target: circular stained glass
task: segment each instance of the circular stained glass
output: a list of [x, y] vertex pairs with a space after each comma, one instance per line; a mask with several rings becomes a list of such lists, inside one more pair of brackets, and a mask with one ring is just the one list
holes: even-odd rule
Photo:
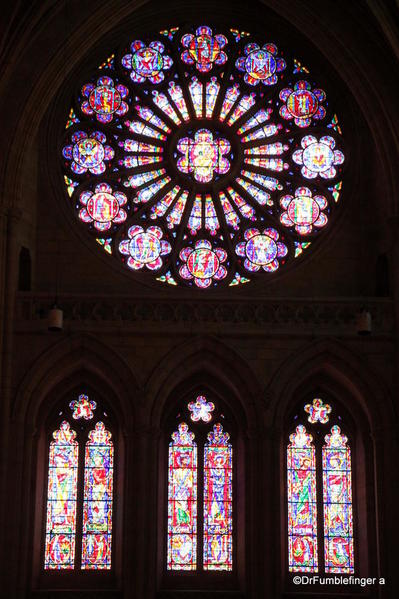
[[81, 81], [66, 123], [62, 155], [66, 192], [79, 222], [109, 256], [147, 281], [149, 276], [163, 283], [208, 289], [216, 286], [241, 285], [257, 277], [270, 277], [294, 261], [322, 235], [339, 203], [346, 158], [341, 128], [327, 93], [311, 73], [311, 66], [292, 56], [275, 40], [209, 24], [198, 24], [190, 28], [174, 26], [168, 30], [127, 40], [121, 51], [107, 58], [93, 71], [93, 75]]
[[90, 138], [83, 139], [74, 145], [73, 150], [73, 157], [76, 163], [85, 168], [96, 167], [104, 160], [104, 149], [102, 145], [98, 140]]

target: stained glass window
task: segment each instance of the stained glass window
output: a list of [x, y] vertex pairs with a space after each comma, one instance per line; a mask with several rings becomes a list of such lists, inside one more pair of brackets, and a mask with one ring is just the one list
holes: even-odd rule
[[347, 437], [341, 434], [340, 426], [334, 425], [331, 429], [331, 433], [326, 435], [323, 450], [323, 491], [324, 513], [324, 543], [325, 571], [336, 573], [354, 573], [354, 557], [352, 497], [351, 462], [350, 449], [347, 444]]
[[186, 423], [181, 423], [172, 436], [172, 441], [169, 446], [169, 473], [168, 496], [168, 533], [167, 566], [168, 570], [195, 570], [197, 565], [197, 448], [194, 438], [194, 434], [190, 432]]
[[76, 432], [71, 429], [68, 421], [63, 421], [58, 430], [54, 431], [53, 436], [54, 440], [50, 443], [48, 477], [47, 508], [45, 550], [45, 569], [74, 569], [75, 559], [76, 518], [77, 482], [79, 447], [76, 438]]
[[98, 417], [107, 418], [106, 412], [99, 412], [98, 403], [82, 392], [77, 398], [70, 402], [68, 415], [78, 432], [72, 429], [69, 421], [63, 420], [58, 429], [53, 432], [53, 440], [49, 447], [45, 550], [44, 570], [56, 569], [111, 570], [114, 457], [114, 448], [111, 433]]
[[208, 439], [204, 451], [204, 500], [203, 504], [204, 524], [203, 553], [203, 566], [205, 570], [232, 570], [232, 534], [233, 530], [232, 503], [232, 448], [229, 442], [229, 434], [223, 432], [222, 424], [214, 424], [213, 431], [208, 434]]
[[[345, 574], [354, 572], [354, 544], [353, 521], [351, 453], [347, 437], [341, 433], [341, 428], [336, 424], [331, 425], [330, 419], [334, 411], [331, 405], [316, 397], [303, 407], [307, 418], [307, 427], [316, 434], [311, 434], [303, 424], [297, 425], [295, 433], [291, 434], [287, 452], [288, 545], [288, 563], [289, 571], [338, 573]], [[325, 435], [327, 422], [331, 427], [329, 433]], [[318, 547], [324, 548], [318, 557]], [[336, 416], [339, 422], [342, 416]]]
[[113, 54], [79, 82], [72, 104], [65, 116], [66, 125], [61, 154], [65, 195], [80, 227], [90, 235], [112, 260], [118, 261], [145, 281], [152, 277], [164, 283], [203, 290], [221, 286], [237, 286], [262, 276], [268, 278], [309, 250], [332, 222], [339, 205], [343, 176], [347, 161], [342, 126], [330, 102], [332, 95], [325, 85], [321, 86], [308, 66], [304, 67], [275, 40], [241, 31], [234, 26], [225, 28], [204, 22], [190, 26], [177, 26], [126, 40], [120, 54]]
[[317, 527], [316, 478], [315, 450], [311, 436], [303, 425], [298, 425], [295, 433], [291, 435], [287, 453], [288, 495], [288, 517], [289, 571], [316, 572], [318, 567]]
[[90, 431], [86, 445], [84, 483], [83, 518], [82, 561], [81, 569], [110, 569], [111, 563], [112, 517], [113, 467], [113, 445], [110, 432], [106, 430], [104, 423], [98, 421], [94, 430]]
[[220, 422], [210, 424], [213, 418], [226, 418], [220, 412], [216, 404], [210, 401], [203, 395], [198, 395], [195, 400], [187, 403], [184, 411], [190, 416], [193, 433], [185, 422], [181, 422], [173, 434], [169, 447], [168, 478], [168, 521], [167, 544], [167, 570], [216, 571], [233, 571], [233, 451], [229, 433], [224, 431]]

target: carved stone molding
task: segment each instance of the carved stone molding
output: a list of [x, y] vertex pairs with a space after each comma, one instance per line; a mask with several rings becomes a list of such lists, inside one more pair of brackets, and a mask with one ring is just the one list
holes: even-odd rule
[[[154, 323], [170, 325], [175, 329], [186, 324], [207, 323], [218, 325], [218, 330], [223, 330], [223, 325], [228, 325], [228, 330], [238, 332], [241, 325], [245, 325], [245, 330], [253, 328], [256, 333], [287, 331], [292, 334], [307, 332], [314, 334], [356, 335], [356, 316], [365, 302], [365, 298], [335, 299], [314, 298], [314, 299], [291, 298], [252, 300], [220, 300], [208, 299], [200, 300], [111, 297], [107, 296], [92, 298], [88, 296], [66, 295], [59, 297], [58, 302], [64, 313], [64, 327], [70, 326], [70, 330], [91, 329], [98, 329], [98, 322], [115, 329], [133, 327], [138, 322], [142, 330], [147, 322], [149, 328], [153, 328]], [[18, 330], [32, 330], [31, 322], [42, 326], [54, 299], [49, 296], [27, 293], [20, 293], [17, 297], [16, 317]], [[367, 305], [372, 317], [372, 334], [392, 335], [394, 320], [392, 299], [367, 299]]]

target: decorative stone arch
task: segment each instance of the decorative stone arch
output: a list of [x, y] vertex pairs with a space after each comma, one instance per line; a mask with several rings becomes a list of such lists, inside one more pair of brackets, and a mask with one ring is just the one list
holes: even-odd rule
[[[121, 576], [122, 562], [123, 519], [127, 516], [123, 511], [123, 503], [129, 501], [123, 474], [124, 464], [132, 450], [132, 441], [128, 442], [127, 434], [133, 427], [136, 417], [137, 406], [141, 393], [135, 376], [116, 352], [90, 335], [76, 334], [55, 344], [40, 356], [25, 377], [18, 391], [12, 415], [15, 433], [10, 446], [10, 455], [14, 455], [15, 461], [23, 464], [19, 478], [14, 482], [15, 487], [8, 497], [14, 506], [13, 513], [22, 514], [13, 525], [17, 539], [31, 539], [22, 543], [19, 549], [19, 577], [16, 586], [36, 588], [40, 585], [39, 576], [41, 570], [39, 561], [41, 554], [39, 550], [42, 540], [43, 496], [46, 479], [45, 465], [48, 449], [46, 442], [46, 419], [57, 403], [57, 396], [69, 399], [71, 393], [76, 392], [80, 383], [88, 386], [100, 400], [110, 409], [118, 439], [117, 455], [118, 459], [116, 485], [114, 492], [118, 499], [118, 509], [115, 514], [114, 533], [119, 548], [117, 552], [119, 559], [116, 563], [116, 576]], [[23, 480], [34, 480], [34, 485], [25, 486]], [[15, 511], [15, 504], [22, 506]]]
[[345, 428], [345, 416], [342, 422], [342, 432], [351, 432], [352, 467], [353, 471], [355, 543], [355, 569], [360, 575], [378, 567], [379, 557], [376, 550], [379, 524], [378, 499], [381, 489], [378, 485], [383, 456], [379, 455], [376, 440], [381, 428], [387, 427], [394, 416], [393, 403], [387, 403], [386, 398], [390, 396], [383, 383], [362, 359], [343, 344], [334, 339], [323, 339], [311, 343], [285, 360], [273, 377], [266, 393], [270, 412], [275, 449], [272, 455], [274, 470], [278, 464], [275, 478], [279, 494], [274, 500], [274, 508], [281, 517], [274, 522], [274, 533], [277, 549], [276, 574], [287, 588], [292, 590], [286, 568], [287, 543], [286, 538], [286, 450], [289, 426], [294, 427], [294, 421], [289, 425], [287, 419], [293, 406], [303, 398], [308, 397], [317, 388], [323, 398], [323, 390], [348, 418]]
[[174, 391], [192, 379], [198, 380], [199, 375], [212, 376], [214, 383], [203, 382], [209, 387], [213, 386], [216, 392], [223, 392], [225, 401], [233, 411], [245, 417], [245, 426], [249, 429], [255, 428], [261, 409], [260, 400], [261, 388], [256, 376], [250, 367], [242, 357], [226, 344], [214, 337], [202, 336], [183, 343], [172, 349], [161, 361], [150, 375], [146, 389], [146, 395], [152, 406], [150, 413], [151, 426], [160, 427], [167, 400], [173, 396]]
[[388, 424], [396, 417], [391, 395], [384, 382], [370, 367], [361, 356], [350, 350], [344, 343], [332, 338], [327, 338], [314, 341], [294, 353], [287, 358], [274, 375], [265, 392], [265, 400], [271, 413], [271, 418], [276, 428], [281, 429], [288, 408], [300, 387], [310, 383], [321, 384], [323, 376], [331, 387], [332, 380], [343, 389], [349, 396], [348, 408], [354, 419], [363, 414], [371, 431], [382, 418], [386, 419], [385, 423]]
[[[114, 396], [115, 409], [119, 411], [121, 420], [129, 425], [134, 417], [135, 400], [141, 397], [141, 391], [135, 375], [119, 354], [109, 346], [100, 341], [94, 336], [86, 334], [76, 334], [63, 340], [46, 350], [36, 361], [31, 369], [25, 376], [18, 390], [12, 413], [12, 417], [16, 419], [26, 419], [31, 423], [36, 422], [37, 414], [42, 402], [48, 397], [51, 391], [66, 380], [70, 381], [75, 373], [88, 377], [93, 384], [99, 388], [104, 385], [107, 390]], [[95, 377], [102, 382], [96, 384]]]
[[254, 434], [261, 409], [259, 400], [261, 387], [254, 374], [243, 358], [225, 344], [213, 337], [201, 337], [177, 346], [167, 354], [150, 375], [146, 389], [146, 396], [151, 403], [149, 430], [159, 439], [157, 455], [158, 472], [149, 474], [152, 488], [157, 490], [157, 514], [149, 526], [149, 538], [158, 539], [154, 546], [154, 554], [158, 553], [156, 563], [149, 563], [149, 570], [156, 571], [158, 589], [163, 587], [163, 549], [166, 537], [164, 510], [166, 499], [166, 481], [167, 447], [170, 439], [165, 430], [167, 419], [187, 395], [188, 390], [194, 393], [201, 390], [201, 381], [210, 399], [223, 402], [235, 421], [236, 433], [235, 459], [237, 481], [243, 491], [237, 501], [238, 534], [236, 538], [238, 550], [237, 569], [236, 574], [243, 589], [250, 575], [249, 571], [253, 566], [248, 557], [253, 551], [253, 536], [246, 528], [245, 514], [253, 508], [255, 497], [256, 477], [252, 466], [257, 449], [258, 440]]

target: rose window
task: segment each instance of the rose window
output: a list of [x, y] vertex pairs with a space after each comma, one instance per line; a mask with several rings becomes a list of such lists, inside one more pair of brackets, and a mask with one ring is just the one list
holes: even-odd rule
[[347, 160], [341, 128], [324, 85], [314, 79], [309, 68], [288, 54], [278, 41], [216, 26], [199, 24], [188, 29], [177, 27], [147, 36], [127, 40], [120, 53], [110, 56], [88, 77], [81, 81], [67, 120], [62, 155], [66, 193], [80, 225], [112, 259], [147, 283], [152, 278], [159, 282], [202, 289], [241, 285], [259, 277], [271, 278], [316, 244], [330, 225], [339, 203], [343, 173]]

